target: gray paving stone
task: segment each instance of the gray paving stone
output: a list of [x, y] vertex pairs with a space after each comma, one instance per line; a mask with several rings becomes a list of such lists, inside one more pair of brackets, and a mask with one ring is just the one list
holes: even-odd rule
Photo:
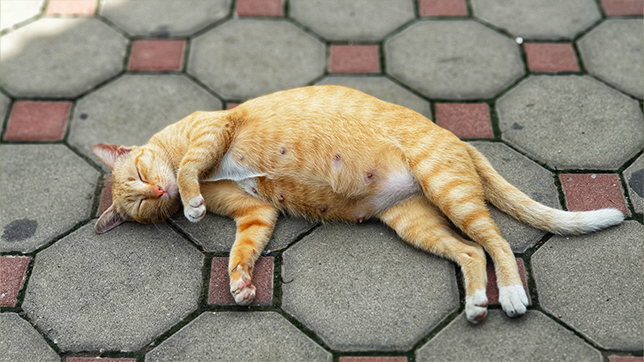
[[414, 5], [412, 0], [355, 0], [351, 1], [333, 0], [290, 0], [289, 5], [290, 17], [301, 23], [328, 40], [340, 41], [344, 40], [359, 41], [378, 41], [394, 30], [405, 23], [414, 19]]
[[141, 225], [133, 223], [126, 223], [105, 234], [97, 235], [92, 222], [59, 241], [36, 256], [34, 266], [26, 292], [23, 307], [30, 319], [64, 351], [133, 350], [139, 350], [195, 310], [201, 293], [204, 255], [165, 225]]
[[80, 99], [76, 104], [73, 114], [68, 141], [81, 152], [101, 164], [91, 151], [91, 145], [98, 143], [107, 143], [122, 144], [128, 146], [146, 144], [149, 138], [169, 124], [174, 123], [196, 111], [220, 110], [222, 106], [220, 101], [183, 75], [136, 75], [128, 74]]
[[429, 102], [421, 98], [390, 80], [382, 76], [374, 77], [340, 76], [330, 76], [323, 79], [315, 84], [336, 85], [340, 85], [356, 89], [385, 101], [403, 106], [413, 110], [421, 114], [430, 119], [432, 118]]
[[4, 90], [17, 97], [37, 97], [68, 98], [75, 97], [121, 72], [126, 51], [127, 40], [101, 21], [91, 18], [44, 18], [4, 36], [0, 45], [0, 59], [2, 63], [2, 75], [0, 83]]
[[576, 237], [554, 237], [545, 243], [531, 258], [532, 271], [539, 295], [539, 302], [542, 308], [605, 349], [626, 350], [642, 350], [644, 334], [644, 278], [641, 273], [644, 268], [644, 252], [642, 248], [642, 241], [644, 234], [642, 225], [636, 221], [625, 221], [623, 224], [598, 233]]
[[498, 27], [506, 30], [514, 35], [530, 39], [571, 39], [586, 29], [601, 18], [596, 2], [592, 0], [542, 0], [538, 1], [528, 0], [472, 0], [471, 5], [475, 16], [489, 22]]
[[561, 169], [594, 169], [613, 170], [618, 168], [627, 160], [633, 157], [641, 150], [644, 139], [644, 127], [642, 113], [636, 101], [588, 76], [544, 76], [529, 77], [496, 101], [496, 106], [502, 138], [535, 159], [551, 167]]
[[242, 101], [273, 92], [306, 85], [323, 73], [326, 65], [325, 45], [320, 42], [294, 25], [285, 21], [246, 19], [241, 19], [228, 22], [192, 40], [187, 70], [209, 87], [228, 100]]
[[343, 351], [371, 351], [408, 350], [449, 314], [460, 306], [453, 264], [416, 249], [399, 239], [393, 230], [372, 221], [362, 225], [326, 224], [318, 228], [284, 252], [282, 267], [282, 308], [312, 330], [334, 350]]
[[18, 314], [14, 313], [2, 313], [0, 316], [0, 333], [2, 337], [0, 340], [0, 362], [59, 362], [60, 358], [39, 333], [32, 327], [30, 323], [20, 318]]
[[2, 230], [0, 248], [2, 252], [13, 251], [30, 252], [49, 242], [55, 237], [69, 230], [78, 223], [90, 217], [96, 185], [100, 174], [62, 144], [25, 145], [12, 145], [2, 144], [0, 154], [2, 171], [0, 175], [0, 226]]
[[[497, 142], [471, 142], [479, 151], [485, 155], [496, 170], [509, 182], [534, 200], [556, 209], [561, 209], [558, 192], [552, 173], [504, 144]], [[500, 211], [496, 207], [489, 205], [491, 215], [499, 227], [502, 235], [510, 244], [514, 252], [522, 253], [541, 239], [547, 232], [539, 230], [522, 223]]]
[[44, 4], [44, 0], [38, 1], [5, 1], [0, 1], [0, 31], [8, 30], [21, 23], [34, 18], [39, 15]]
[[227, 16], [230, 11], [230, 0], [183, 0], [179, 1], [163, 0], [132, 1], [128, 0], [106, 0], [102, 3], [100, 14], [110, 20], [133, 36], [151, 36], [156, 37], [185, 36], [193, 34], [199, 30]]
[[205, 312], [147, 354], [145, 358], [145, 362], [186, 361], [196, 362], [205, 361], [333, 361], [332, 355], [321, 347], [292, 325], [286, 319], [276, 312]]
[[634, 208], [635, 212], [640, 213], [644, 213], [644, 156], [640, 156], [635, 162], [624, 171], [624, 176], [627, 186], [629, 196]]
[[416, 362], [439, 361], [568, 361], [572, 362], [583, 361], [592, 361], [599, 362], [603, 361], [601, 353], [587, 344], [581, 339], [540, 312], [531, 310], [521, 318], [509, 318], [500, 310], [490, 310], [483, 324], [475, 325], [468, 322], [462, 313], [426, 344], [416, 351]]
[[[235, 240], [236, 228], [235, 222], [230, 218], [221, 216], [211, 213], [207, 213], [203, 220], [197, 223], [193, 223], [187, 220], [181, 211], [171, 218], [171, 222], [188, 235], [207, 252], [229, 252]], [[271, 250], [285, 248], [299, 236], [313, 228], [317, 224], [300, 218], [288, 217], [280, 214], [272, 235], [264, 250]]]
[[513, 40], [469, 19], [455, 21], [428, 21], [418, 22], [385, 42], [386, 69], [388, 73], [429, 98], [446, 99], [490, 99], [524, 75], [525, 71], [518, 46]]
[[11, 102], [10, 98], [6, 96], [2, 93], [0, 93], [0, 124], [4, 125], [5, 123], [4, 122], [5, 118], [8, 114], [10, 102]]
[[585, 66], [589, 72], [612, 85], [640, 99], [644, 98], [644, 63], [640, 60], [644, 59], [644, 41], [642, 35], [643, 23], [642, 19], [611, 19], [605, 21], [578, 41], [579, 51]]

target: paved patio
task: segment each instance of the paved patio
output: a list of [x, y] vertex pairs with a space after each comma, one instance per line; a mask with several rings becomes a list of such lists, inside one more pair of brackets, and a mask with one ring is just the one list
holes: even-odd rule
[[[1, 0], [1, 29], [0, 253], [0, 361], [114, 362], [199, 361], [326, 361], [349, 362], [456, 361], [644, 361], [644, 228], [643, 9], [643, 0], [353, 0], [231, 0], [191, 1]], [[111, 177], [89, 148], [94, 143], [142, 144], [163, 127], [197, 110], [221, 110], [269, 92], [314, 84], [343, 84], [417, 111], [475, 145], [510, 182], [539, 202], [560, 209], [587, 210], [613, 206], [628, 216], [623, 224], [597, 234], [565, 238], [526, 227], [493, 208], [492, 214], [515, 253], [531, 302], [527, 316], [510, 320], [500, 309], [492, 264], [488, 266], [490, 312], [484, 324], [471, 325], [464, 318], [463, 278], [453, 263], [422, 252], [400, 241], [393, 231], [373, 220], [362, 225], [317, 224], [282, 216], [256, 271], [257, 298], [250, 307], [237, 307], [228, 292], [227, 259], [236, 228], [232, 220], [210, 214], [198, 224], [191, 224], [180, 214], [161, 225], [126, 224], [100, 236], [92, 231], [97, 216], [110, 205]]]

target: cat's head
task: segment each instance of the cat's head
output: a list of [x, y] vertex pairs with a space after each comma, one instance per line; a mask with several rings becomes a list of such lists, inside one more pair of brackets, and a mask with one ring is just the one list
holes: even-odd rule
[[156, 223], [164, 220], [176, 212], [180, 207], [181, 203], [175, 174], [170, 162], [162, 150], [147, 146], [137, 147], [128, 147], [105, 144], [97, 144], [92, 147], [93, 152], [112, 170], [112, 204], [99, 218], [95, 226], [96, 233], [103, 233], [126, 221], [136, 221], [140, 223]]

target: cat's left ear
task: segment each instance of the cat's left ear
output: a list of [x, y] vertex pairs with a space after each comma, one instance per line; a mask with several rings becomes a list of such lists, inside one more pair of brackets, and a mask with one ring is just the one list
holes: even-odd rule
[[128, 220], [122, 216], [115, 210], [114, 205], [112, 205], [100, 216], [95, 225], [95, 229], [96, 233], [103, 233], [108, 231]]
[[92, 146], [92, 150], [97, 157], [106, 165], [112, 170], [117, 160], [126, 155], [130, 152], [132, 148], [118, 145], [100, 143]]

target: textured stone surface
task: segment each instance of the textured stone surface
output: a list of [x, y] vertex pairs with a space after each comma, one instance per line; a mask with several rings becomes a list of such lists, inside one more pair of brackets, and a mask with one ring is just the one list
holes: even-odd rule
[[197, 250], [166, 226], [161, 224], [144, 226], [132, 223], [126, 223], [104, 234], [96, 235], [93, 222], [66, 237], [37, 255], [23, 305], [30, 319], [56, 343], [62, 351], [138, 350], [177, 323], [197, 308], [197, 302], [201, 293], [203, 257]]
[[4, 124], [4, 122], [5, 118], [9, 112], [9, 107], [11, 102], [10, 98], [6, 96], [2, 93], [0, 93], [0, 124]]
[[145, 362], [158, 362], [182, 360], [195, 361], [243, 361], [247, 360], [260, 361], [325, 361], [332, 362], [332, 355], [316, 344], [276, 312], [257, 312], [253, 313], [243, 312], [205, 312], [147, 354], [145, 358]]
[[531, 310], [521, 318], [510, 319], [500, 310], [490, 310], [484, 323], [477, 325], [468, 322], [463, 314], [460, 315], [426, 344], [416, 351], [416, 362], [440, 361], [568, 361], [572, 362], [581, 361], [590, 361], [599, 362], [603, 361], [601, 353], [587, 344], [581, 339], [540, 312]]
[[640, 156], [635, 162], [624, 171], [624, 178], [626, 183], [629, 197], [636, 213], [644, 213], [644, 156]]
[[63, 145], [5, 145], [1, 147], [0, 156], [2, 171], [0, 175], [0, 208], [2, 234], [0, 248], [3, 252], [12, 251], [30, 252], [49, 242], [55, 237], [67, 231], [80, 222], [90, 217], [95, 191], [99, 173]]
[[542, 0], [538, 1], [528, 0], [472, 0], [471, 4], [474, 15], [490, 23], [511, 33], [512, 35], [530, 39], [571, 39], [600, 19], [600, 13], [594, 0]]
[[630, 214], [626, 206], [621, 186], [621, 182], [616, 174], [560, 174], [559, 177], [566, 202], [567, 209], [573, 211], [586, 211], [607, 208], [614, 208], [619, 209], [626, 217]]
[[0, 256], [0, 307], [15, 307], [17, 301], [17, 297], [24, 284], [27, 270], [31, 258], [18, 256]]
[[199, 30], [227, 16], [230, 9], [230, 0], [212, 0], [208, 1], [192, 0], [153, 0], [139, 1], [117, 0], [105, 0], [102, 4], [100, 14], [116, 24], [131, 35], [159, 37], [180, 36], [185, 36], [193, 34]]
[[543, 245], [531, 258], [532, 270], [539, 296], [539, 300], [541, 307], [603, 348], [622, 350], [639, 350], [643, 349], [644, 327], [644, 312], [642, 308], [644, 301], [644, 279], [642, 274], [644, 255], [641, 242], [644, 237], [642, 225], [636, 221], [624, 221], [621, 225], [596, 233], [584, 236], [574, 237], [555, 236]]
[[[327, 224], [320, 227], [284, 252], [282, 263], [282, 308], [313, 331], [333, 349], [343, 351], [408, 350], [451, 312], [458, 308], [458, 295], [453, 265], [445, 261], [414, 248], [398, 238], [393, 230], [374, 222], [361, 225]], [[410, 273], [414, 274], [410, 285]], [[419, 270], [423, 273], [413, 273]]]
[[0, 340], [0, 362], [59, 362], [60, 359], [53, 349], [49, 346], [41, 335], [26, 321], [20, 318], [18, 314], [14, 313], [2, 313], [0, 316], [0, 332], [2, 336]]
[[12, 110], [3, 139], [14, 141], [57, 141], [63, 138], [69, 117], [69, 113], [72, 106], [72, 102], [47, 102], [19, 101], [13, 104]]
[[[507, 181], [534, 200], [555, 209], [561, 209], [553, 175], [547, 170], [502, 143], [494, 142], [471, 142], [489, 161], [492, 165]], [[547, 233], [524, 224], [497, 209], [497, 208], [489, 204], [490, 214], [499, 227], [502, 236], [508, 241], [515, 252], [523, 252], [543, 237]]]
[[0, 57], [3, 69], [0, 85], [12, 95], [26, 97], [75, 97], [119, 73], [123, 68], [127, 40], [101, 21], [90, 18], [45, 18], [4, 36], [0, 45]]
[[0, 1], [0, 30], [4, 31], [36, 17], [41, 11], [44, 4], [44, 0], [38, 1], [5, 1]]
[[375, 41], [381, 39], [400, 26], [414, 18], [414, 3], [410, 0], [355, 0], [351, 1], [333, 0], [290, 0], [289, 5], [290, 16], [326, 39], [331, 40]]
[[496, 105], [502, 138], [519, 149], [551, 167], [562, 169], [616, 169], [641, 150], [644, 139], [644, 125], [642, 121], [642, 113], [636, 101], [587, 76], [532, 76], [521, 83], [497, 100]]
[[585, 66], [590, 73], [618, 88], [640, 99], [644, 98], [644, 63], [640, 60], [644, 59], [644, 40], [642, 36], [643, 23], [642, 19], [612, 19], [604, 22], [583, 37], [578, 43], [579, 51]]
[[237, 100], [242, 101], [276, 91], [303, 86], [322, 74], [326, 65], [325, 54], [325, 46], [310, 35], [290, 23], [282, 21], [248, 19], [230, 21], [194, 39], [191, 44], [188, 66], [188, 72], [199, 79], [216, 92], [228, 100]]
[[468, 20], [457, 20], [453, 21], [432, 21], [418, 22], [385, 42], [386, 72], [430, 98], [447, 99], [483, 99], [492, 98], [522, 76], [525, 72], [517, 44], [512, 40], [478, 23]]

